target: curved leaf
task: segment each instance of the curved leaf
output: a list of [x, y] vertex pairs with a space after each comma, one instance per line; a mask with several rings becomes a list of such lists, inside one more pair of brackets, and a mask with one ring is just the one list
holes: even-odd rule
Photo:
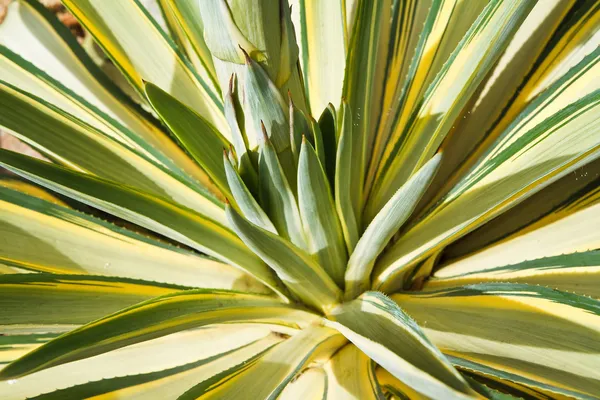
[[194, 387], [180, 397], [181, 400], [201, 398], [211, 399], [238, 398], [242, 397], [273, 400], [277, 399], [288, 383], [312, 361], [318, 358], [326, 359], [338, 348], [345, 343], [345, 339], [333, 329], [322, 327], [311, 327], [303, 330], [285, 341], [280, 343], [256, 358], [222, 372]]
[[0, 243], [0, 263], [20, 270], [69, 274], [90, 274], [119, 276], [189, 286], [264, 292], [266, 288], [234, 267], [172, 246], [119, 227], [105, 221], [42, 199], [9, 189], [0, 186], [0, 232], [3, 239]]
[[122, 278], [78, 275], [30, 274], [2, 274], [0, 278], [0, 325], [4, 327], [12, 325], [74, 325], [86, 323], [153, 297], [174, 293], [187, 287]]
[[383, 207], [368, 226], [356, 245], [349, 259], [345, 276], [346, 288], [345, 299], [352, 299], [368, 289], [371, 283], [370, 276], [376, 259], [388, 243], [410, 216], [435, 175], [441, 162], [441, 153], [438, 153], [406, 182]]
[[595, 396], [600, 388], [600, 371], [597, 367], [600, 359], [600, 301], [586, 297], [532, 285], [491, 283], [464, 286], [420, 293], [397, 294], [391, 297], [421, 325], [430, 340], [446, 354], [528, 379], [528, 385], [541, 388], [550, 385], [586, 396]]
[[192, 328], [221, 323], [244, 322], [262, 322], [287, 326], [294, 326], [309, 324], [315, 320], [315, 315], [294, 307], [289, 306], [271, 297], [231, 291], [198, 289], [179, 292], [155, 298], [120, 311], [91, 323], [49, 342], [10, 364], [0, 371], [0, 379], [4, 380], [18, 377], [58, 365], [94, 356], [126, 346]]
[[224, 194], [228, 194], [228, 188], [221, 158], [221, 152], [230, 146], [229, 141], [225, 138], [201, 116], [169, 94], [152, 83], [145, 83], [143, 88], [151, 105], [165, 123], [178, 139], [182, 145], [193, 158], [209, 175]]
[[474, 393], [466, 382], [442, 354], [425, 336], [417, 324], [392, 301], [379, 292], [366, 292], [358, 298], [333, 309], [329, 315], [330, 320], [325, 323], [338, 330], [357, 347], [396, 377], [412, 387], [416, 391], [433, 398], [449, 398], [466, 399], [473, 398]]
[[12, 171], [44, 186], [82, 202], [161, 234], [233, 265], [247, 272], [283, 296], [285, 289], [264, 263], [249, 250], [243, 244], [233, 233], [223, 226], [199, 214], [162, 199], [99, 179], [5, 150], [0, 150], [0, 164]]
[[351, 343], [338, 350], [325, 366], [325, 370], [327, 374], [327, 394], [322, 398], [331, 399], [382, 400], [385, 398], [378, 381], [375, 376], [375, 363], [364, 353]]
[[100, 0], [87, 0], [81, 1], [65, 0], [65, 5], [69, 10], [94, 37], [96, 41], [106, 52], [138, 91], [143, 94], [143, 80], [152, 82], [200, 114], [224, 134], [230, 136], [222, 111], [222, 104], [216, 92], [196, 74], [158, 25], [137, 1], [120, 2], [113, 4]]
[[226, 369], [263, 352], [283, 339], [279, 336], [270, 332], [270, 328], [257, 324], [230, 324], [186, 330], [119, 349], [90, 358], [81, 360], [40, 371], [16, 380], [0, 382], [0, 395], [3, 399], [14, 400], [26, 398], [40, 400], [51, 400], [76, 399], [99, 397], [124, 397], [141, 400], [148, 397], [157, 396], [166, 399], [176, 397], [203, 380], [215, 375], [219, 370]]

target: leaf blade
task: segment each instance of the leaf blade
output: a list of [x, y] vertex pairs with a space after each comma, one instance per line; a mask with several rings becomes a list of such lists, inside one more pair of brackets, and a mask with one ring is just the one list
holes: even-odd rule
[[347, 257], [345, 243], [327, 178], [315, 151], [309, 143], [303, 139], [298, 168], [298, 201], [300, 213], [307, 238], [308, 250], [312, 256], [316, 258], [325, 271], [331, 276], [338, 286], [342, 287], [344, 272], [346, 268]]
[[337, 304], [341, 295], [341, 291], [323, 269], [306, 252], [283, 239], [249, 222], [242, 217], [231, 207], [227, 206], [226, 211], [230, 224], [244, 243], [258, 255], [276, 272], [279, 277], [294, 294], [308, 305], [320, 310], [325, 310]]
[[192, 328], [218, 323], [250, 321], [266, 321], [277, 324], [294, 326], [299, 321], [309, 322], [314, 318], [313, 314], [288, 306], [270, 297], [220, 290], [206, 290], [200, 289], [180, 292], [160, 297], [138, 304], [77, 329], [46, 344], [12, 363], [0, 371], [0, 379], [4, 380], [21, 376], [54, 366], [101, 354], [124, 346]]
[[[329, 317], [328, 325], [338, 330], [366, 354], [395, 376], [426, 396], [442, 398], [473, 398], [473, 393], [469, 386], [443, 355], [424, 335], [418, 325], [388, 298], [377, 292], [366, 292], [360, 297], [333, 310]], [[393, 336], [388, 335], [390, 331], [396, 332]]]

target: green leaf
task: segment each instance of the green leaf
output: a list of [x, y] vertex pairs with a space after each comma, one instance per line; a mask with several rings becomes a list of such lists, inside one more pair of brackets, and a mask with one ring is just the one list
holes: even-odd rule
[[228, 157], [224, 153], [223, 160], [228, 183], [231, 193], [244, 217], [254, 224], [274, 234], [278, 233], [267, 215], [254, 198], [237, 171], [232, 164]]
[[200, 398], [200, 397], [216, 399], [245, 397], [250, 398], [275, 400], [280, 395], [290, 381], [314, 360], [319, 358], [326, 359], [341, 346], [345, 343], [345, 339], [333, 329], [322, 327], [310, 327], [282, 342], [255, 358], [220, 373], [191, 389], [179, 398], [183, 400]]
[[314, 143], [314, 147], [320, 162], [324, 167], [326, 164], [326, 154], [325, 145], [322, 133], [320, 129], [320, 125], [318, 123], [315, 119], [311, 117], [310, 120], [312, 134]]
[[245, 61], [242, 48], [252, 56], [258, 59], [264, 59], [265, 55], [251, 43], [237, 25], [227, 2], [220, 0], [207, 0], [202, 7], [198, 7], [203, 25], [204, 38], [212, 56], [221, 60], [241, 64]]
[[376, 272], [375, 287], [389, 292], [401, 287], [406, 274], [418, 262], [434, 253], [449, 243], [466, 234], [559, 179], [600, 156], [600, 146], [597, 139], [600, 128], [600, 91], [595, 90], [594, 82], [600, 59], [600, 49], [597, 49], [545, 92], [536, 98], [481, 157], [479, 161], [446, 196], [397, 241], [380, 259]]
[[258, 324], [232, 324], [205, 327], [197, 329], [190, 329], [122, 348], [87, 359], [81, 360], [40, 371], [11, 382], [0, 383], [0, 395], [4, 398], [47, 400], [77, 399], [110, 396], [134, 398], [158, 396], [162, 398], [170, 398], [181, 394], [201, 381], [208, 379], [220, 371], [232, 367], [245, 360], [253, 358], [283, 340], [282, 336], [270, 332], [269, 326]]
[[299, 58], [303, 74], [303, 78], [312, 115], [319, 115], [329, 103], [338, 104], [341, 100], [344, 72], [346, 62], [345, 25], [343, 9], [343, 1], [337, 0], [317, 2], [302, 0], [290, 1], [292, 8], [292, 16], [300, 49], [300, 54]]
[[[368, 215], [374, 215], [407, 179], [435, 154], [446, 135], [454, 124], [461, 111], [508, 44], [510, 39], [521, 23], [535, 4], [534, 0], [518, 1], [493, 0], [489, 2], [452, 53], [428, 88], [407, 122], [400, 140], [391, 140], [387, 146], [392, 149], [379, 167], [381, 173], [369, 197]], [[459, 19], [464, 17], [458, 13]]]
[[187, 287], [123, 278], [79, 275], [33, 274], [0, 274], [0, 326], [19, 325], [73, 325], [87, 323], [132, 305], [151, 298], [176, 292]]
[[218, 83], [215, 69], [211, 54], [204, 39], [204, 30], [201, 18], [196, 17], [200, 14], [199, 3], [185, 0], [158, 0], [161, 10], [172, 33], [176, 33], [178, 41], [177, 45], [183, 48], [198, 74], [207, 82], [212, 82], [213, 87], [218, 88]]
[[250, 274], [269, 287], [282, 295], [286, 290], [264, 263], [249, 250], [243, 244], [229, 229], [197, 213], [162, 199], [99, 179], [82, 174], [9, 151], [0, 150], [0, 164], [12, 171], [57, 192], [161, 234], [232, 265]]
[[397, 378], [424, 395], [433, 398], [473, 398], [474, 392], [438, 349], [429, 341], [420, 328], [408, 315], [386, 296], [377, 292], [366, 292], [358, 298], [343, 304], [332, 311], [326, 324], [338, 330], [363, 352]]
[[266, 288], [244, 273], [231, 266], [158, 241], [116, 226], [108, 222], [36, 197], [0, 186], [0, 229], [3, 239], [0, 243], [0, 264], [9, 265], [16, 270], [70, 274], [108, 275], [190, 286], [265, 292]]
[[431, 341], [446, 354], [490, 367], [511, 375], [518, 375], [531, 380], [527, 385], [542, 388], [547, 385], [578, 393], [578, 397], [595, 397], [600, 387], [600, 373], [597, 367], [600, 354], [600, 301], [589, 298], [534, 285], [499, 283], [489, 283], [464, 286], [420, 293], [405, 293], [392, 296], [395, 301], [420, 324]]
[[260, 147], [259, 158], [259, 187], [260, 201], [263, 208], [267, 212], [277, 231], [281, 237], [290, 241], [297, 246], [306, 250], [306, 239], [294, 193], [292, 188], [296, 189], [295, 185], [289, 182], [277, 156], [276, 150], [269, 139], [265, 136], [265, 143]]
[[308, 305], [319, 310], [326, 310], [338, 303], [341, 295], [341, 291], [318, 263], [312, 259], [310, 255], [286, 240], [267, 231], [249, 222], [242, 217], [231, 207], [227, 205], [226, 212], [230, 224], [238, 235], [249, 248], [260, 257], [273, 269], [294, 295]]
[[271, 297], [230, 291], [198, 289], [179, 292], [155, 298], [120, 311], [84, 326], [45, 344], [37, 349], [12, 363], [0, 371], [0, 379], [4, 380], [18, 377], [58, 365], [94, 356], [126, 346], [188, 329], [217, 323], [250, 322], [262, 322], [292, 327], [311, 323], [315, 319], [314, 315], [287, 305]]
[[135, 103], [100, 69], [79, 44], [71, 31], [50, 12], [36, 1], [24, 0], [11, 2], [6, 18], [0, 26], [0, 65], [3, 80], [54, 105], [111, 136], [134, 149], [151, 161], [163, 165], [191, 186], [198, 187], [200, 182], [205, 186], [213, 189], [205, 173], [175, 144], [154, 118]]
[[198, 113], [228, 137], [228, 130], [222, 111], [222, 104], [217, 93], [193, 70], [159, 26], [137, 1], [120, 2], [113, 5], [100, 0], [88, 0], [80, 1], [66, 0], [64, 4], [107, 53], [141, 95], [143, 92], [143, 81], [152, 82]]
[[250, 186], [251, 192], [257, 192], [258, 180], [255, 164], [255, 157], [250, 151], [248, 143], [248, 138], [241, 128], [244, 128], [244, 114], [241, 109], [241, 105], [239, 101], [239, 90], [234, 91], [234, 87], [237, 81], [235, 75], [232, 75], [230, 79], [228, 89], [224, 96], [224, 112], [232, 133], [232, 143], [237, 157], [239, 168], [239, 172], [245, 183]]
[[155, 195], [168, 197], [189, 207], [204, 213], [222, 217], [218, 200], [204, 189], [200, 192], [156, 164], [141, 156], [137, 152], [108, 136], [103, 132], [46, 102], [0, 80], [0, 124], [56, 162], [85, 173], [91, 174], [123, 184], [131, 185]]
[[352, 253], [359, 238], [357, 215], [353, 207], [353, 198], [357, 195], [353, 190], [353, 181], [352, 167], [354, 162], [353, 155], [353, 143], [352, 138], [353, 134], [352, 119], [351, 112], [346, 103], [342, 103], [339, 116], [338, 123], [339, 140], [337, 150], [336, 159], [334, 193], [336, 209], [341, 224], [348, 253]]
[[325, 161], [323, 165], [332, 188], [335, 184], [336, 158], [339, 133], [336, 128], [336, 111], [332, 104], [329, 104], [318, 119], [319, 128], [323, 139], [323, 146], [325, 157]]
[[208, 174], [225, 195], [229, 194], [227, 182], [221, 156], [222, 151], [230, 146], [229, 142], [203, 118], [191, 109], [152, 83], [145, 83], [144, 87], [145, 93], [151, 105], [165, 123], [174, 134], [182, 145], [193, 158]]
[[275, 85], [261, 66], [248, 56], [244, 67], [245, 75], [243, 90], [243, 106], [245, 111], [246, 133], [250, 149], [253, 150], [264, 143], [262, 125], [266, 128], [267, 134], [278, 154], [290, 148], [289, 125], [287, 115], [288, 105]]
[[352, 299], [369, 289], [371, 283], [370, 276], [377, 257], [410, 216], [435, 175], [442, 159], [441, 153], [438, 153], [405, 183], [384, 206], [371, 222], [359, 240], [349, 259], [345, 275], [346, 289], [345, 295], [346, 299]]
[[294, 104], [290, 98], [289, 117], [291, 150], [294, 157], [295, 163], [297, 165], [302, 143], [302, 137], [308, 137], [312, 139], [312, 131], [310, 123], [305, 114], [298, 108]]
[[[287, 2], [281, 1], [280, 6], [281, 36], [281, 43], [279, 63], [279, 68], [275, 80], [275, 84], [279, 87], [283, 87], [284, 85], [293, 86], [290, 81], [296, 81], [298, 72], [298, 65], [299, 49], [296, 40], [296, 36], [294, 30], [294, 26], [291, 19], [290, 7]], [[289, 89], [290, 99], [292, 98], [291, 89]], [[304, 97], [304, 92], [301, 87], [302, 92], [300, 96]]]
[[308, 244], [308, 251], [336, 283], [341, 288], [344, 283], [344, 273], [346, 268], [347, 256], [343, 234], [337, 215], [330, 187], [322, 167], [312, 146], [304, 139], [302, 143], [298, 168], [298, 204]]

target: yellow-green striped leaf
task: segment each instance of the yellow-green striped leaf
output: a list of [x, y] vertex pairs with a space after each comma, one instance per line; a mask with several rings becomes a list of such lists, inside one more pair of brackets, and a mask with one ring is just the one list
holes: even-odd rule
[[205, 118], [227, 137], [229, 133], [222, 111], [222, 104], [217, 94], [191, 67], [178, 51], [175, 46], [147, 12], [137, 1], [118, 2], [114, 4], [99, 0], [90, 0], [80, 1], [66, 0], [64, 4], [69, 10], [94, 37], [97, 43], [103, 48], [132, 84], [143, 95], [143, 81], [152, 82], [197, 112]]
[[299, 58], [311, 113], [318, 116], [330, 102], [337, 106], [341, 100], [346, 56], [345, 24], [342, 0], [321, 1], [305, 0], [295, 0], [290, 2], [292, 10], [292, 17], [299, 45]]
[[359, 222], [358, 215], [355, 211], [353, 198], [357, 194], [352, 190], [355, 183], [354, 176], [352, 172], [354, 163], [353, 144], [353, 132], [351, 111], [349, 107], [346, 103], [342, 103], [337, 121], [338, 125], [337, 129], [339, 138], [337, 149], [336, 158], [334, 184], [334, 196], [337, 213], [341, 224], [348, 253], [352, 253], [359, 238]]
[[50, 104], [11, 85], [0, 81], [0, 124], [56, 162], [67, 166], [78, 171], [94, 175], [139, 188], [153, 194], [167, 197], [219, 220], [223, 221], [223, 215], [219, 200], [206, 190], [198, 187], [192, 188], [178, 177], [169, 173], [163, 168], [141, 156], [131, 149], [119, 143], [99, 130]]
[[146, 83], [144, 87], [145, 93], [151, 105], [165, 123], [174, 134], [182, 145], [193, 158], [208, 174], [225, 195], [229, 194], [227, 182], [221, 156], [223, 149], [227, 149], [232, 144], [203, 118], [191, 109], [152, 83]]
[[264, 292], [266, 288], [243, 272], [229, 265], [172, 246], [119, 227], [113, 224], [46, 200], [0, 186], [0, 232], [3, 239], [0, 243], [0, 263], [15, 270], [52, 273], [106, 275], [147, 280], [189, 286]]
[[187, 287], [123, 278], [77, 275], [36, 274], [29, 273], [25, 274], [0, 274], [0, 326], [20, 325], [75, 325], [84, 324], [148, 299], [158, 296], [174, 293]]
[[597, 367], [600, 359], [600, 301], [535, 285], [490, 283], [464, 286], [420, 293], [403, 293], [391, 297], [418, 322], [432, 342], [446, 354], [528, 379], [528, 385], [542, 388], [547, 385], [578, 393], [583, 397], [594, 397], [600, 388], [600, 371]]
[[101, 70], [81, 47], [70, 31], [58, 19], [35, 0], [18, 0], [10, 3], [6, 18], [0, 26], [0, 64], [3, 80], [52, 104], [131, 146], [154, 161], [159, 162], [192, 186], [198, 186], [198, 182], [207, 187], [212, 188], [207, 176], [171, 139], [161, 128], [155, 119], [145, 112], [117, 87], [107, 75]]
[[327, 374], [327, 378], [326, 395], [322, 398], [331, 399], [380, 400], [384, 398], [383, 392], [375, 375], [375, 363], [364, 353], [352, 344], [348, 344], [338, 351], [329, 361], [325, 366], [325, 370]]
[[205, 82], [212, 83], [212, 87], [217, 88], [219, 86], [212, 57], [204, 39], [202, 20], [196, 16], [200, 15], [199, 3], [182, 0], [158, 0], [161, 12], [172, 36], [181, 50], [185, 50], [186, 55], [192, 64], [195, 70]]
[[10, 381], [0, 382], [0, 396], [7, 400], [19, 400], [25, 398], [40, 400], [59, 400], [74, 398], [115, 397], [141, 400], [148, 397], [175, 398], [197, 384], [221, 371], [253, 357], [283, 340], [282, 336], [274, 334], [267, 326], [256, 324], [232, 324], [213, 326], [187, 330], [122, 348], [87, 359], [80, 360], [44, 370]]
[[257, 257], [228, 229], [190, 210], [176, 205], [163, 199], [150, 196], [127, 187], [114, 185], [108, 182], [8, 151], [2, 150], [0, 154], [0, 164], [14, 172], [42, 185], [65, 195], [161, 234], [231, 264], [255, 277], [278, 293], [282, 294], [286, 291], [271, 270]]
[[[600, 248], [600, 236], [598, 232], [600, 201], [600, 190], [592, 179], [591, 187], [578, 192], [556, 207], [552, 212], [497, 242], [485, 247], [474, 253], [459, 259], [450, 259], [435, 272], [434, 277], [427, 284], [430, 288], [439, 287], [458, 286], [466, 284], [495, 281], [537, 284], [599, 298], [600, 292], [596, 284], [600, 263], [598, 252]], [[572, 176], [567, 177], [573, 181]]]
[[345, 278], [346, 287], [345, 298], [352, 299], [370, 288], [371, 281], [370, 276], [377, 257], [410, 216], [415, 207], [435, 175], [442, 159], [441, 153], [438, 153], [406, 182], [394, 195], [378, 213], [365, 230], [349, 258]]
[[510, 39], [536, 2], [532, 0], [523, 1], [511, 0], [495, 0], [488, 3], [451, 55], [424, 94], [424, 98], [418, 103], [418, 107], [411, 114], [410, 120], [405, 129], [406, 133], [401, 141], [390, 141], [388, 147], [394, 148], [389, 157], [381, 163], [380, 168], [383, 172], [374, 187], [369, 199], [369, 215], [373, 215], [413, 173], [435, 154], [444, 138], [454, 123], [461, 110], [508, 44]]
[[535, 284], [593, 297], [599, 300], [600, 292], [598, 281], [600, 277], [600, 250], [592, 250], [576, 253], [564, 254], [528, 260], [513, 264], [498, 266], [481, 267], [469, 272], [462, 272], [453, 265], [440, 269], [425, 285], [424, 289], [433, 289], [485, 282], [509, 282]]
[[210, 399], [234, 398], [277, 399], [288, 383], [307, 366], [310, 362], [321, 358], [326, 360], [332, 353], [345, 343], [344, 337], [334, 330], [324, 327], [310, 327], [300, 332], [255, 358], [216, 375], [212, 378], [201, 383], [184, 394], [179, 399], [186, 400], [201, 398]]
[[[442, 145], [442, 150], [446, 156], [442, 162], [439, 173], [431, 184], [430, 193], [426, 198], [432, 202], [438, 200], [450, 186], [457, 168], [465, 172], [466, 165], [460, 165], [467, 159], [471, 159], [474, 151], [483, 140], [487, 140], [491, 130], [499, 131], [498, 119], [504, 119], [507, 113], [513, 118], [528, 103], [514, 98], [521, 96], [532, 75], [536, 75], [538, 70], [537, 66], [547, 55], [552, 47], [559, 25], [567, 23], [576, 0], [548, 0], [541, 2], [537, 2], [520, 26], [495, 66], [481, 84], [477, 94], [470, 99], [474, 104], [463, 109], [462, 117], [457, 120]], [[511, 108], [511, 112], [507, 112], [507, 107]]]
[[294, 327], [312, 323], [317, 316], [300, 309], [285, 304], [271, 297], [231, 291], [198, 289], [179, 292], [159, 297], [133, 306], [83, 326], [42, 346], [10, 364], [0, 371], [0, 379], [4, 380], [18, 377], [58, 365], [90, 357], [136, 343], [197, 327], [220, 323], [246, 322], [262, 322]]
[[376, 292], [366, 292], [359, 297], [332, 310], [326, 324], [338, 330], [363, 352], [393, 375], [424, 395], [434, 398], [456, 398], [468, 399], [474, 397], [474, 393], [466, 382], [445, 357], [428, 339], [417, 324], [401, 309], [392, 301], [383, 294]]
[[303, 371], [300, 376], [294, 379], [284, 388], [279, 397], [282, 400], [322, 400], [327, 398], [327, 390], [329, 385], [328, 378], [325, 372], [322, 368], [310, 368]]
[[446, 244], [462, 236], [574, 170], [596, 159], [600, 154], [600, 145], [597, 140], [600, 129], [600, 91], [594, 89], [599, 85], [594, 79], [600, 66], [600, 49], [597, 49], [534, 101], [507, 129], [480, 159], [478, 163], [454, 188], [447, 196], [411, 229], [380, 259], [375, 286], [387, 290], [401, 287], [406, 273], [415, 263], [432, 254]]

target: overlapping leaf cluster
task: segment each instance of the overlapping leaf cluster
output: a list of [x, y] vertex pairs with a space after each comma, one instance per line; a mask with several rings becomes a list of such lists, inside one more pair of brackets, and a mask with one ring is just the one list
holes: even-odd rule
[[[159, 0], [162, 16], [160, 25], [138, 1], [64, 0], [65, 5], [111, 59], [111, 65], [97, 65], [56, 19], [34, 0], [14, 0], [0, 29], [0, 126], [41, 152], [51, 163], [0, 149], [0, 165], [15, 174], [0, 180], [0, 395], [6, 399], [153, 398], [352, 399], [595, 398], [600, 391], [600, 161], [600, 4], [586, 0], [424, 0], [293, 0]], [[115, 65], [135, 90], [132, 98], [106, 73]]]

